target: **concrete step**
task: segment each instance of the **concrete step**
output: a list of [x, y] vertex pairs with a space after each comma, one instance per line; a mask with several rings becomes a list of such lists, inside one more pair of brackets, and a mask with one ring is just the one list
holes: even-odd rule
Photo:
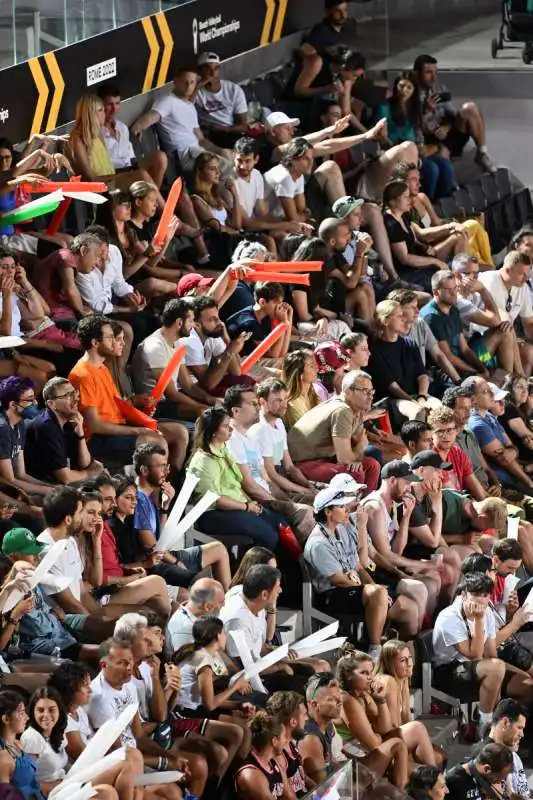
[[435, 744], [447, 750], [450, 746], [455, 745], [458, 734], [458, 722], [456, 717], [445, 716], [421, 715], [416, 717], [417, 720], [423, 723], [428, 731], [431, 741]]

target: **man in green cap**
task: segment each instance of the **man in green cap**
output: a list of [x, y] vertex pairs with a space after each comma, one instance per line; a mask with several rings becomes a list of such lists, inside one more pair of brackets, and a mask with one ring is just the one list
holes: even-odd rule
[[[61, 608], [56, 605], [51, 605], [46, 601], [40, 586], [36, 585], [32, 590], [31, 597], [26, 597], [17, 604], [4, 619], [12, 629], [13, 635], [16, 631], [19, 636], [19, 645], [25, 657], [30, 657], [33, 653], [50, 656], [56, 648], [60, 649], [62, 658], [96, 661], [97, 657], [97, 647], [93, 645], [80, 645], [63, 624], [65, 616]], [[2, 543], [2, 553], [12, 563], [25, 562], [32, 568], [37, 566], [43, 547], [28, 529], [20, 527], [12, 529], [5, 534]], [[100, 629], [103, 621], [99, 620]]]

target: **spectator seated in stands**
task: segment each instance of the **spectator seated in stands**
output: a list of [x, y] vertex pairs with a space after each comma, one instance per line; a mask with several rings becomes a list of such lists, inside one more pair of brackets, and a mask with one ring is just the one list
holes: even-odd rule
[[11, 377], [3, 380], [0, 385], [0, 481], [17, 489], [26, 495], [34, 495], [41, 497], [51, 491], [53, 485], [27, 474], [24, 453], [27, 431], [25, 422], [34, 419], [40, 412], [36, 401], [33, 381], [29, 379]]
[[240, 334], [236, 339], [230, 340], [225, 327], [220, 319], [216, 300], [208, 296], [199, 296], [193, 302], [195, 325], [185, 342], [187, 349], [185, 364], [206, 392], [220, 397], [231, 384], [253, 385], [254, 381], [247, 375], [241, 375], [240, 353], [248, 337], [246, 333]]
[[[491, 411], [495, 398], [493, 390], [486, 380], [481, 377], [473, 377], [466, 380], [463, 384], [472, 394], [472, 410], [467, 425], [475, 435], [483, 454], [502, 486], [514, 489], [525, 495], [532, 495], [533, 481], [520, 465], [518, 458], [518, 451], [501, 424]], [[496, 386], [498, 399], [500, 391]]]
[[[273, 509], [288, 521], [300, 542], [304, 542], [313, 526], [312, 512], [307, 505], [292, 501], [290, 492], [279, 487], [280, 482], [291, 485], [286, 477], [278, 476], [275, 465], [269, 426], [256, 427], [259, 422], [259, 403], [254, 391], [247, 387], [233, 386], [227, 390], [224, 399], [224, 407], [231, 419], [232, 425], [232, 433], [227, 445], [242, 474], [243, 480], [243, 489], [250, 498], [265, 507]], [[272, 430], [272, 437], [279, 431], [283, 433], [278, 423]], [[280, 444], [286, 451], [286, 440], [280, 436]], [[253, 427], [255, 431], [255, 440], [248, 434]], [[275, 473], [278, 483], [274, 482], [270, 476]], [[267, 464], [271, 475], [267, 471]], [[301, 491], [304, 487], [298, 487]]]
[[471, 101], [466, 102], [457, 110], [452, 103], [451, 95], [446, 86], [438, 81], [437, 59], [424, 53], [415, 59], [413, 67], [420, 95], [425, 142], [438, 148], [445, 147], [453, 158], [460, 157], [470, 137], [474, 140], [476, 148], [475, 162], [484, 171], [493, 173], [496, 169], [487, 151], [485, 122], [476, 104]]
[[231, 148], [237, 138], [248, 132], [248, 106], [245, 94], [241, 86], [231, 81], [220, 79], [220, 57], [212, 51], [199, 54], [197, 65], [200, 78], [197, 82], [195, 104], [199, 119], [200, 125], [209, 135], [211, 140], [222, 147]]
[[2, 278], [0, 289], [0, 334], [7, 336], [23, 336], [28, 344], [24, 349], [39, 352], [51, 351], [56, 366], [61, 369], [68, 369], [80, 348], [79, 339], [75, 333], [61, 330], [49, 317], [50, 310], [47, 304], [28, 279], [25, 269], [20, 263], [15, 252], [0, 244], [0, 274]]
[[328, 482], [337, 473], [350, 472], [358, 482], [366, 484], [371, 492], [377, 487], [379, 476], [379, 465], [376, 460], [364, 455], [367, 441], [363, 423], [363, 415], [370, 410], [374, 393], [370, 375], [360, 370], [353, 370], [343, 377], [340, 395], [334, 397], [312, 409], [299, 419], [291, 429], [288, 436], [289, 449], [296, 465], [308, 479]]
[[51, 483], [69, 484], [84, 480], [101, 472], [102, 464], [93, 460], [87, 446], [84, 429], [84, 420], [78, 408], [78, 394], [67, 378], [56, 377], [48, 381], [43, 390], [43, 397], [46, 407], [26, 427], [26, 441], [24, 447], [24, 456], [31, 474], [41, 480]]
[[506, 746], [490, 742], [484, 745], [474, 761], [463, 764], [459, 764], [446, 772], [446, 784], [449, 800], [462, 800], [466, 797], [483, 796], [487, 791], [497, 792], [500, 787], [506, 786], [513, 769], [514, 755], [511, 749]]
[[320, 400], [314, 387], [318, 376], [315, 358], [312, 350], [293, 350], [285, 356], [283, 366], [282, 379], [287, 389], [287, 411], [284, 418], [284, 423], [287, 430], [307, 412], [319, 404]]
[[507, 777], [507, 783], [515, 796], [522, 797], [527, 797], [530, 792], [527, 775], [521, 758], [518, 753], [522, 741], [529, 716], [528, 708], [511, 698], [503, 698], [498, 704], [494, 710], [492, 725], [489, 733], [488, 742], [507, 747], [513, 752], [513, 766]]
[[427, 368], [428, 362], [436, 365], [437, 369], [431, 371], [430, 390], [435, 396], [440, 396], [443, 390], [453, 383], [459, 383], [461, 379], [459, 373], [444, 354], [425, 319], [419, 315], [419, 310], [416, 291], [409, 289], [396, 289], [388, 294], [388, 300], [399, 303], [402, 309], [404, 328], [402, 333], [403, 337], [413, 342], [417, 345], [423, 365]]
[[283, 359], [288, 352], [292, 329], [293, 309], [284, 299], [284, 290], [282, 284], [274, 282], [257, 282], [254, 287], [254, 296], [255, 302], [252, 308], [244, 309], [233, 316], [226, 326], [231, 339], [236, 339], [243, 333], [248, 334], [241, 351], [244, 357], [249, 355], [270, 333], [274, 327], [281, 323], [287, 323], [289, 327], [286, 332], [267, 352], [263, 357], [269, 359]]
[[105, 316], [90, 315], [79, 322], [78, 333], [85, 353], [69, 374], [69, 380], [79, 393], [79, 407], [85, 421], [85, 430], [89, 437], [89, 450], [92, 456], [106, 463], [106, 459], [121, 459], [120, 464], [129, 463], [137, 445], [146, 442], [155, 442], [168, 448], [171, 467], [179, 472], [183, 466], [188, 439], [188, 434], [184, 427], [176, 423], [165, 426], [165, 437], [160, 433], [143, 427], [128, 425], [116, 406], [115, 397], [120, 396], [105, 362], [106, 358], [114, 355], [113, 343], [114, 339], [113, 328]]
[[[522, 375], [510, 374], [501, 388], [510, 393], [504, 399], [505, 409], [500, 421], [511, 441], [518, 449], [519, 460], [527, 465], [533, 457], [533, 430], [529, 423], [527, 412], [528, 382]], [[529, 467], [525, 466], [526, 472], [529, 471]]]
[[346, 318], [350, 320], [352, 315], [366, 322], [371, 321], [375, 308], [375, 297], [372, 285], [366, 280], [367, 254], [372, 245], [372, 238], [366, 234], [361, 234], [355, 246], [352, 259], [347, 261], [346, 252], [351, 239], [351, 231], [348, 224], [343, 220], [333, 217], [324, 219], [320, 224], [318, 234], [327, 247], [327, 257], [323, 265], [326, 281], [326, 307], [342, 318], [347, 312], [350, 316]]
[[235, 773], [235, 795], [238, 800], [250, 800], [254, 798], [282, 797], [290, 791], [288, 785], [287, 776], [280, 765], [286, 748], [289, 742], [283, 724], [279, 718], [268, 714], [264, 709], [255, 712], [248, 724], [251, 731], [251, 742], [252, 748], [246, 759], [238, 768]]
[[[109, 638], [102, 644], [101, 651], [100, 671], [91, 683], [91, 695], [87, 710], [89, 721], [93, 730], [97, 730], [110, 720], [116, 720], [122, 708], [138, 701], [138, 685], [146, 697], [144, 705], [145, 709], [149, 702], [154, 702], [153, 696], [149, 696], [147, 687], [143, 680], [133, 678], [134, 674], [137, 670], [130, 643], [126, 640]], [[205, 787], [208, 769], [204, 756], [199, 754], [186, 753], [186, 759], [182, 757], [181, 749], [174, 747], [167, 751], [145, 735], [146, 726], [138, 709], [131, 723], [126, 728], [120, 738], [121, 744], [129, 749], [139, 749], [141, 763], [155, 769], [163, 763], [170, 769], [182, 770], [185, 776], [185, 780], [192, 793], [202, 793]], [[165, 791], [161, 794], [159, 785], [156, 797], [163, 797], [167, 800], [179, 800], [183, 795], [176, 784], [165, 784]], [[168, 758], [166, 762], [159, 762], [160, 757]], [[200, 722], [196, 730], [202, 726]]]
[[241, 210], [234, 178], [227, 178], [224, 184], [221, 183], [221, 161], [217, 155], [207, 152], [201, 152], [194, 161], [191, 180], [192, 200], [195, 212], [205, 231], [204, 237], [210, 256], [210, 266], [214, 269], [224, 269], [233, 251], [242, 225]]
[[427, 292], [431, 291], [431, 278], [436, 270], [444, 270], [446, 266], [445, 262], [438, 258], [435, 249], [417, 240], [409, 215], [410, 205], [409, 189], [406, 182], [398, 180], [392, 180], [385, 187], [383, 191], [383, 216], [391, 247], [395, 269], [400, 278]]
[[157, 542], [167, 520], [169, 507], [175, 495], [175, 491], [168, 480], [169, 467], [164, 449], [154, 444], [145, 444], [138, 447], [133, 456], [133, 464], [137, 479], [137, 500], [134, 521], [134, 525], [141, 546], [147, 554], [154, 552], [156, 557], [156, 563], [150, 571], [154, 574], [161, 575], [170, 585], [187, 587], [194, 575], [203, 569], [211, 567], [214, 575], [221, 583], [225, 589], [229, 586], [230, 570], [227, 550], [218, 541], [174, 552], [163, 551], [160, 559], [157, 552]]
[[250, 428], [249, 435], [261, 453], [270, 485], [285, 499], [290, 497], [311, 504], [315, 491], [309, 480], [294, 463], [287, 440], [287, 434], [283, 420], [287, 411], [288, 396], [285, 384], [276, 378], [270, 378], [261, 382], [256, 390], [261, 412], [260, 421]]
[[[426, 615], [435, 609], [441, 586], [441, 580], [437, 569], [433, 563], [419, 562], [401, 555], [406, 544], [411, 515], [415, 505], [415, 500], [411, 493], [411, 483], [421, 481], [405, 461], [392, 460], [381, 469], [381, 488], [369, 494], [361, 503], [368, 513], [367, 529], [373, 546], [373, 559], [378, 566], [373, 575], [376, 581], [387, 586], [392, 593], [404, 595], [416, 603], [417, 609], [416, 629], [421, 630]], [[403, 501], [403, 513], [400, 521], [396, 512], [396, 503]]]
[[345, 737], [353, 736], [355, 746], [362, 756], [362, 764], [372, 769], [377, 766], [379, 775], [388, 770], [391, 782], [395, 785], [401, 787], [405, 785], [408, 760], [416, 760], [420, 762], [435, 765], [436, 761], [435, 755], [427, 729], [421, 721], [409, 721], [395, 725], [392, 721], [386, 697], [385, 684], [381, 679], [375, 677], [372, 661], [366, 653], [353, 651], [342, 657], [337, 664], [336, 674], [343, 692], [342, 727], [340, 734], [344, 733]]
[[373, 342], [371, 348], [371, 355], [368, 368], [373, 380], [378, 400], [387, 400], [388, 405], [395, 414], [410, 419], [426, 416], [429, 409], [439, 406], [439, 401], [429, 395], [429, 374], [423, 363], [417, 346], [401, 335], [404, 330], [404, 319], [401, 305], [391, 300], [384, 300], [377, 305], [374, 318], [377, 337]]
[[121, 91], [118, 85], [111, 82], [105, 82], [98, 87], [98, 94], [104, 105], [105, 118], [102, 130], [103, 140], [117, 174], [134, 170], [139, 166], [141, 171], [148, 173], [146, 180], [151, 181], [160, 191], [168, 165], [167, 155], [162, 151], [157, 149], [138, 160], [131, 142], [130, 133], [127, 125], [118, 118], [121, 102]]
[[124, 279], [131, 282], [136, 292], [137, 303], [143, 308], [146, 304], [144, 297], [175, 295], [177, 283], [181, 276], [181, 269], [173, 268], [168, 269], [161, 266], [160, 263], [179, 225], [179, 221], [174, 217], [170, 225], [163, 247], [156, 246], [151, 241], [139, 240], [136, 229], [130, 225], [132, 200], [129, 193], [116, 190], [109, 192], [107, 203], [98, 206], [95, 220], [107, 230], [110, 240], [119, 250], [122, 257]]
[[[405, 141], [410, 141], [419, 144], [423, 140], [422, 127], [422, 117], [418, 92], [412, 73], [408, 71], [397, 76], [394, 81], [391, 98], [377, 108], [376, 118], [386, 117], [387, 123], [387, 138], [392, 145], [399, 144]], [[429, 198], [433, 200], [450, 195], [455, 187], [454, 170], [447, 151], [440, 149], [426, 157], [422, 149], [421, 169], [424, 188]]]
[[[476, 258], [465, 255], [458, 255], [452, 260], [451, 269], [457, 284], [457, 305], [464, 327], [465, 336], [471, 347], [482, 363], [490, 369], [499, 367], [509, 374], [517, 366], [521, 367], [516, 336], [512, 323], [503, 319], [490, 292], [479, 279], [480, 268]], [[484, 333], [480, 333], [479, 326], [483, 327]]]
[[428, 422], [433, 432], [433, 448], [439, 455], [443, 462], [450, 463], [452, 468], [443, 471], [442, 478], [444, 486], [462, 492], [467, 491], [476, 501], [486, 498], [486, 493], [476, 477], [470, 459], [456, 443], [457, 430], [454, 412], [449, 408], [442, 406], [431, 411], [428, 417]]
[[[11, 621], [6, 624], [2, 632], [3, 636], [11, 631], [12, 636], [15, 632], [19, 638], [19, 647], [23, 658], [30, 658], [32, 653], [48, 656], [58, 647], [61, 651], [61, 658], [86, 659], [95, 661], [97, 657], [96, 648], [90, 645], [79, 645], [76, 638], [65, 626], [65, 615], [61, 608], [57, 606], [52, 597], [46, 598], [42, 587], [38, 584], [33, 588], [31, 598], [26, 598], [14, 607], [9, 615]], [[2, 553], [11, 563], [33, 568], [37, 567], [39, 555], [44, 551], [44, 545], [40, 544], [26, 528], [15, 528], [6, 533], [2, 542]], [[8, 649], [6, 643], [1, 650]]]
[[[228, 636], [226, 646], [227, 654], [240, 666], [239, 651], [231, 634], [235, 631], [241, 632], [254, 662], [265, 655], [270, 648], [266, 640], [267, 624], [266, 620], [270, 610], [276, 607], [277, 600], [282, 591], [280, 580], [281, 575], [278, 569], [267, 564], [256, 564], [249, 569], [244, 576], [241, 590], [227, 593], [224, 605], [220, 612], [220, 618], [224, 624], [224, 629]], [[301, 689], [306, 679], [315, 671], [306, 664], [300, 664], [296, 661], [282, 660], [261, 673], [261, 679], [268, 692], [289, 689]]]
[[[528, 284], [531, 277], [531, 256], [518, 250], [511, 250], [506, 256], [501, 269], [480, 273], [479, 280], [490, 293], [502, 320], [511, 322], [514, 326], [519, 317], [526, 339], [518, 338], [518, 346], [521, 364], [515, 362], [515, 370], [530, 377], [533, 366], [533, 345], [528, 342], [533, 333], [533, 312], [531, 294]], [[479, 329], [484, 333], [484, 328]]]
[[[117, 245], [111, 243], [111, 235], [106, 227], [97, 225], [89, 226], [88, 232], [97, 235], [101, 241], [101, 260], [90, 273], [75, 272], [75, 282], [84, 304], [94, 312], [106, 314], [112, 318], [127, 321], [124, 327], [133, 326], [136, 331], [144, 331], [146, 327], [146, 315], [142, 313], [146, 306], [146, 299], [125, 280], [123, 274], [123, 258], [121, 250]], [[128, 338], [131, 345], [131, 330], [129, 330]]]
[[465, 245], [461, 240], [466, 237], [466, 253], [476, 257], [486, 270], [494, 267], [489, 236], [479, 219], [471, 218], [461, 221], [453, 220], [447, 223], [438, 216], [430, 199], [420, 188], [420, 172], [416, 163], [399, 162], [393, 173], [393, 179], [405, 181], [408, 185], [410, 194], [411, 206], [409, 214], [412, 221], [416, 226], [417, 236], [426, 237], [432, 243], [439, 254], [449, 255], [452, 250], [463, 252]]
[[331, 672], [315, 674], [309, 681], [306, 687], [305, 694], [308, 712], [308, 716], [304, 728], [304, 737], [300, 740], [299, 747], [303, 768], [308, 781], [312, 781], [315, 786], [327, 779], [340, 765], [337, 754], [334, 754], [332, 745], [336, 732], [334, 721], [340, 718], [342, 711], [342, 702], [340, 685]]
[[[431, 245], [437, 256], [444, 261], [459, 253], [468, 252], [469, 246], [469, 237], [467, 229], [457, 222], [453, 221], [447, 224], [433, 225], [427, 208], [432, 204], [427, 195], [421, 193], [420, 177], [421, 173], [416, 163], [401, 162], [395, 169], [393, 175], [394, 180], [400, 180], [406, 183], [409, 189], [410, 209], [408, 213], [411, 223], [411, 227], [420, 243]], [[424, 201], [429, 205], [424, 205]]]
[[456, 443], [470, 460], [476, 477], [487, 494], [491, 496], [501, 496], [501, 486], [498, 476], [488, 464], [483, 454], [475, 434], [468, 426], [470, 416], [472, 408], [472, 398], [474, 389], [467, 386], [460, 386], [447, 389], [442, 398], [443, 405], [453, 410], [455, 423], [457, 432]]
[[[353, 499], [331, 486], [320, 491], [315, 498], [313, 506], [315, 514], [316, 525], [305, 544], [304, 557], [309, 566], [316, 595], [315, 601], [328, 614], [334, 617], [338, 615], [364, 617], [369, 639], [369, 657], [375, 660], [379, 654], [381, 638], [387, 619], [390, 599], [386, 588], [367, 580], [368, 574], [361, 564], [358, 553], [358, 542], [349, 529], [347, 507]], [[366, 511], [356, 511], [358, 541], [366, 537]], [[351, 637], [351, 624], [347, 630], [345, 623], [341, 622], [341, 631]]]
[[217, 581], [210, 578], [198, 578], [191, 585], [189, 591], [189, 598], [186, 602], [179, 605], [171, 617], [166, 628], [166, 650], [170, 655], [185, 645], [193, 643], [194, 639], [192, 631], [194, 624], [198, 619], [209, 616], [218, 618], [225, 599], [224, 587]]
[[479, 343], [480, 347], [475, 350], [470, 347], [463, 330], [463, 324], [457, 302], [458, 296], [456, 279], [449, 269], [443, 269], [434, 274], [431, 279], [433, 299], [422, 308], [420, 314], [428, 325], [442, 350], [453, 366], [462, 377], [478, 373], [488, 378], [489, 372], [482, 360], [483, 354], [490, 352], [488, 347], [498, 350], [502, 342], [507, 343], [501, 334], [487, 338]]
[[[463, 697], [465, 688], [476, 695], [479, 689], [479, 726], [483, 731], [492, 721], [492, 714], [497, 702], [505, 675], [505, 663], [496, 656], [496, 629], [494, 617], [488, 607], [493, 586], [491, 578], [481, 573], [473, 573], [464, 577], [460, 587], [461, 592], [449, 607], [438, 613], [433, 632], [434, 668], [434, 683], [440, 690], [453, 695], [460, 687]], [[522, 681], [521, 676], [513, 676], [505, 689], [512, 695], [512, 684]]]
[[68, 248], [59, 249], [47, 256], [41, 263], [34, 277], [35, 287], [43, 298], [49, 308], [52, 319], [64, 319], [81, 318], [91, 311], [90, 307], [83, 302], [75, 281], [75, 273], [87, 274], [99, 266], [102, 258], [102, 243], [100, 238], [94, 234], [82, 233], [74, 237]]
[[[136, 348], [131, 365], [131, 372], [136, 390], [141, 393], [149, 394], [153, 389], [164, 368], [172, 357], [177, 346], [181, 345], [188, 337], [193, 327], [194, 313], [190, 302], [184, 299], [173, 299], [166, 303], [161, 317], [163, 325], [148, 337]], [[200, 413], [216, 402], [215, 398], [202, 389], [183, 362], [165, 389], [164, 398], [158, 405], [158, 415], [185, 420], [195, 420]]]
[[[157, 197], [158, 199], [157, 187], [153, 182], [141, 181], [135, 181], [129, 188], [128, 192], [131, 200], [131, 217], [126, 223], [137, 235], [138, 239], [144, 242], [151, 243], [155, 230], [154, 223], [158, 208]], [[196, 262], [200, 265], [206, 265], [210, 258], [202, 234], [200, 224], [194, 210], [193, 203], [187, 190], [184, 186], [174, 212], [180, 221], [176, 229], [182, 237], [192, 237], [192, 244], [196, 251]], [[163, 258], [163, 265], [173, 266], [172, 262], [168, 262]], [[184, 269], [192, 270], [187, 265], [183, 265]], [[172, 249], [172, 240], [168, 247]]]
[[308, 223], [298, 221], [286, 222], [276, 219], [269, 215], [267, 205], [265, 201], [265, 185], [263, 176], [259, 170], [255, 168], [259, 161], [258, 148], [256, 140], [250, 137], [242, 137], [235, 142], [234, 151], [235, 185], [241, 216], [241, 225], [244, 231], [260, 232], [262, 241], [266, 243], [271, 253], [276, 254], [277, 250], [276, 241], [283, 238], [287, 233], [310, 233], [312, 229]]
[[222, 149], [205, 137], [201, 129], [197, 111], [194, 103], [199, 77], [194, 68], [182, 66], [175, 69], [172, 91], [155, 99], [151, 110], [141, 115], [134, 123], [131, 128], [132, 135], [137, 136], [152, 125], [158, 125], [158, 131], [164, 149], [168, 154], [176, 151], [182, 170], [191, 171], [195, 161], [200, 152], [208, 151], [228, 160], [227, 166], [229, 167], [230, 152]]
[[[290, 299], [294, 310], [295, 326], [299, 334], [320, 339], [326, 336], [337, 341], [343, 334], [351, 332], [349, 326], [343, 321], [338, 319], [338, 315], [327, 307], [329, 305], [326, 294], [326, 285], [325, 272], [323, 268], [320, 272], [310, 272], [310, 286], [298, 285], [291, 286]], [[300, 241], [292, 257], [292, 261], [325, 261], [327, 257], [326, 247], [323, 241], [317, 237], [306, 238], [300, 236]]]
[[198, 498], [208, 491], [216, 492], [219, 496], [214, 509], [204, 513], [197, 522], [198, 529], [218, 539], [236, 533], [249, 537], [256, 543], [264, 546], [271, 550], [275, 550], [277, 545], [279, 525], [285, 521], [278, 514], [249, 499], [243, 488], [243, 476], [228, 449], [227, 443], [231, 435], [230, 418], [222, 407], [205, 410], [198, 418], [193, 447], [193, 454], [188, 466], [188, 472], [199, 478], [195, 491]]
[[307, 712], [304, 697], [296, 692], [292, 691], [274, 693], [267, 701], [267, 711], [281, 722], [288, 741], [287, 745], [283, 750], [283, 756], [285, 760], [287, 779], [289, 786], [296, 796], [300, 796], [312, 786], [307, 784], [298, 745], [299, 737], [303, 733], [303, 729], [307, 716]]
[[149, 173], [144, 169], [136, 169], [116, 170], [111, 156], [106, 145], [106, 113], [103, 100], [97, 94], [87, 93], [81, 96], [76, 104], [75, 119], [66, 148], [75, 173], [80, 175], [84, 181], [95, 181], [112, 182], [116, 189], [126, 190], [133, 181], [140, 180], [151, 180]]

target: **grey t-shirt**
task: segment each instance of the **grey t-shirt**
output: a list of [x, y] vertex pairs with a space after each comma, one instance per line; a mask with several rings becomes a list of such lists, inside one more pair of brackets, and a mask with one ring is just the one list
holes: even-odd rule
[[406, 339], [413, 341], [417, 346], [420, 352], [421, 357], [424, 367], [426, 364], [426, 354], [431, 352], [438, 343], [434, 335], [429, 326], [423, 318], [418, 317], [415, 321]]
[[469, 428], [464, 428], [457, 436], [456, 443], [467, 455], [472, 463], [475, 475], [483, 486], [487, 488], [489, 484], [488, 475], [481, 463], [482, 456], [482, 452], [475, 434]]
[[315, 526], [305, 543], [304, 558], [310, 568], [312, 582], [315, 589], [319, 594], [328, 591], [336, 587], [329, 578], [340, 570], [345, 574], [352, 570], [357, 572], [360, 564], [357, 549], [357, 542], [355, 532], [344, 526], [337, 526], [335, 537], [320, 524]]

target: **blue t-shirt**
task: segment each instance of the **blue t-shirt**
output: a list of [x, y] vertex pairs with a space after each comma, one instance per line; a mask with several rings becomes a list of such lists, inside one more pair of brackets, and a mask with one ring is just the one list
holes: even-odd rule
[[459, 311], [454, 305], [450, 310], [449, 314], [442, 313], [438, 307], [435, 299], [433, 299], [423, 307], [420, 312], [420, 316], [426, 321], [438, 342], [447, 341], [453, 354], [460, 357], [459, 339], [463, 329], [463, 325]]
[[160, 520], [159, 511], [153, 502], [152, 497], [137, 489], [137, 502], [134, 520], [134, 528], [137, 530], [148, 530], [152, 532], [156, 540], [159, 539], [160, 531]]
[[252, 307], [241, 311], [227, 322], [227, 327], [228, 333], [231, 339], [236, 339], [242, 332], [248, 332], [252, 334], [250, 339], [246, 341], [242, 349], [241, 354], [243, 356], [249, 355], [261, 341], [263, 341], [272, 329], [272, 321], [266, 316], [262, 321], [258, 321]]
[[0, 460], [11, 460], [14, 473], [17, 474], [17, 463], [19, 454], [23, 453], [26, 439], [26, 427], [23, 419], [12, 428], [4, 413], [0, 413]]
[[[487, 412], [484, 417], [476, 410], [472, 410], [466, 426], [475, 434], [481, 450], [495, 439], [504, 445], [506, 441], [506, 436], [504, 428], [495, 416], [491, 412]], [[512, 476], [505, 470], [491, 459], [486, 457], [491, 467], [501, 481], [513, 481]]]

